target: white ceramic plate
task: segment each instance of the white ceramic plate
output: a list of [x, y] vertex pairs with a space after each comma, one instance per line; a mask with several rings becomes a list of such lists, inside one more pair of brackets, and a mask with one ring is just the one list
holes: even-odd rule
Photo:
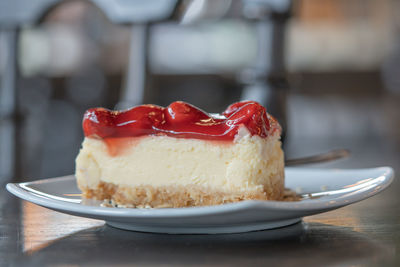
[[100, 201], [82, 202], [76, 184], [74, 176], [68, 176], [23, 183], [13, 183], [7, 184], [8, 191], [20, 198], [57, 211], [79, 216], [104, 220], [111, 226], [131, 230], [148, 232], [169, 233], [204, 233], [208, 234], [223, 233], [233, 233], [276, 228], [292, 224], [300, 221], [302, 217], [328, 211], [360, 201], [376, 194], [388, 187], [393, 179], [393, 170], [389, 167], [366, 169], [326, 169], [286, 168], [286, 187], [295, 190], [304, 196], [304, 200], [293, 202], [267, 201], [244, 201], [236, 203], [214, 206], [183, 208], [141, 209], [102, 207]]

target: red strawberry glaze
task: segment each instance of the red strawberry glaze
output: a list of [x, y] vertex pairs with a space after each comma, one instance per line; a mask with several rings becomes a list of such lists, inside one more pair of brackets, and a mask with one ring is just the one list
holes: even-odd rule
[[280, 131], [280, 127], [276, 120], [266, 112], [265, 108], [256, 102], [252, 101], [245, 101], [232, 104], [222, 114], [226, 118], [216, 118], [196, 107], [184, 102], [178, 101], [172, 103], [166, 108], [154, 105], [142, 105], [123, 111], [113, 111], [102, 108], [93, 108], [86, 111], [83, 121], [83, 129], [86, 137], [103, 139], [127, 137], [137, 137], [149, 135], [164, 135], [179, 138], [190, 138], [220, 141], [233, 141], [240, 127], [246, 126], [251, 135], [257, 135], [264, 138], [275, 131]]

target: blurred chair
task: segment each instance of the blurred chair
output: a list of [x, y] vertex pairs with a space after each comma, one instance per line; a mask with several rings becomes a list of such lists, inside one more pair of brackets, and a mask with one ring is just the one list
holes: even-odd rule
[[17, 99], [16, 80], [18, 75], [17, 66], [17, 45], [18, 33], [21, 26], [34, 23], [53, 5], [59, 1], [53, 0], [39, 0], [35, 1], [23, 0], [8, 0], [0, 2], [0, 39], [3, 49], [2, 53], [1, 70], [0, 104], [0, 177], [8, 179], [18, 175], [19, 165], [19, 144], [18, 140], [20, 119], [17, 113]]

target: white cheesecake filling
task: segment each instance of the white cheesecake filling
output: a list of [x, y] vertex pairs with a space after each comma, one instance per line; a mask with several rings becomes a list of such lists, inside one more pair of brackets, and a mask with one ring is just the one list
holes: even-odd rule
[[283, 178], [283, 171], [284, 165], [282, 148], [278, 133], [263, 139], [258, 136], [250, 136], [246, 130], [241, 131], [232, 143], [226, 142], [207, 141], [198, 139], [175, 138], [164, 136], [149, 136], [138, 139], [126, 147], [123, 152], [113, 156], [109, 152], [106, 143], [102, 140], [90, 138], [85, 138], [76, 161], [76, 177], [80, 188], [96, 188], [100, 182], [112, 183], [116, 185], [139, 186], [200, 185], [212, 189], [216, 189], [220, 191], [236, 191], [255, 190], [276, 186], [279, 182], [283, 186], [283, 181], [277, 181], [273, 179]]

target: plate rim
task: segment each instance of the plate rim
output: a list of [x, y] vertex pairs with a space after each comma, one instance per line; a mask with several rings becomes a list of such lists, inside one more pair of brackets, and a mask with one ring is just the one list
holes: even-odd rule
[[29, 182], [17, 183], [9, 183], [5, 186], [9, 192], [22, 199], [44, 207], [72, 214], [89, 215], [99, 217], [110, 216], [114, 218], [130, 217], [143, 218], [168, 218], [181, 217], [204, 216], [236, 212], [250, 208], [255, 209], [267, 209], [271, 211], [293, 211], [314, 213], [318, 213], [342, 207], [363, 200], [379, 193], [384, 190], [390, 185], [394, 178], [394, 170], [390, 167], [385, 166], [381, 167], [350, 169], [334, 169], [289, 167], [284, 170], [305, 172], [314, 171], [352, 171], [379, 170], [383, 173], [378, 177], [374, 177], [374, 180], [383, 177], [376, 185], [366, 190], [361, 193], [357, 193], [345, 198], [343, 197], [332, 203], [332, 199], [322, 200], [306, 200], [295, 202], [248, 200], [239, 202], [220, 205], [196, 207], [180, 208], [146, 209], [121, 208], [89, 206], [48, 198], [44, 196], [38, 195], [21, 187], [28, 184], [37, 183], [47, 183], [50, 179], [53, 183], [55, 179], [63, 180], [66, 179], [73, 179], [73, 175], [38, 180]]

